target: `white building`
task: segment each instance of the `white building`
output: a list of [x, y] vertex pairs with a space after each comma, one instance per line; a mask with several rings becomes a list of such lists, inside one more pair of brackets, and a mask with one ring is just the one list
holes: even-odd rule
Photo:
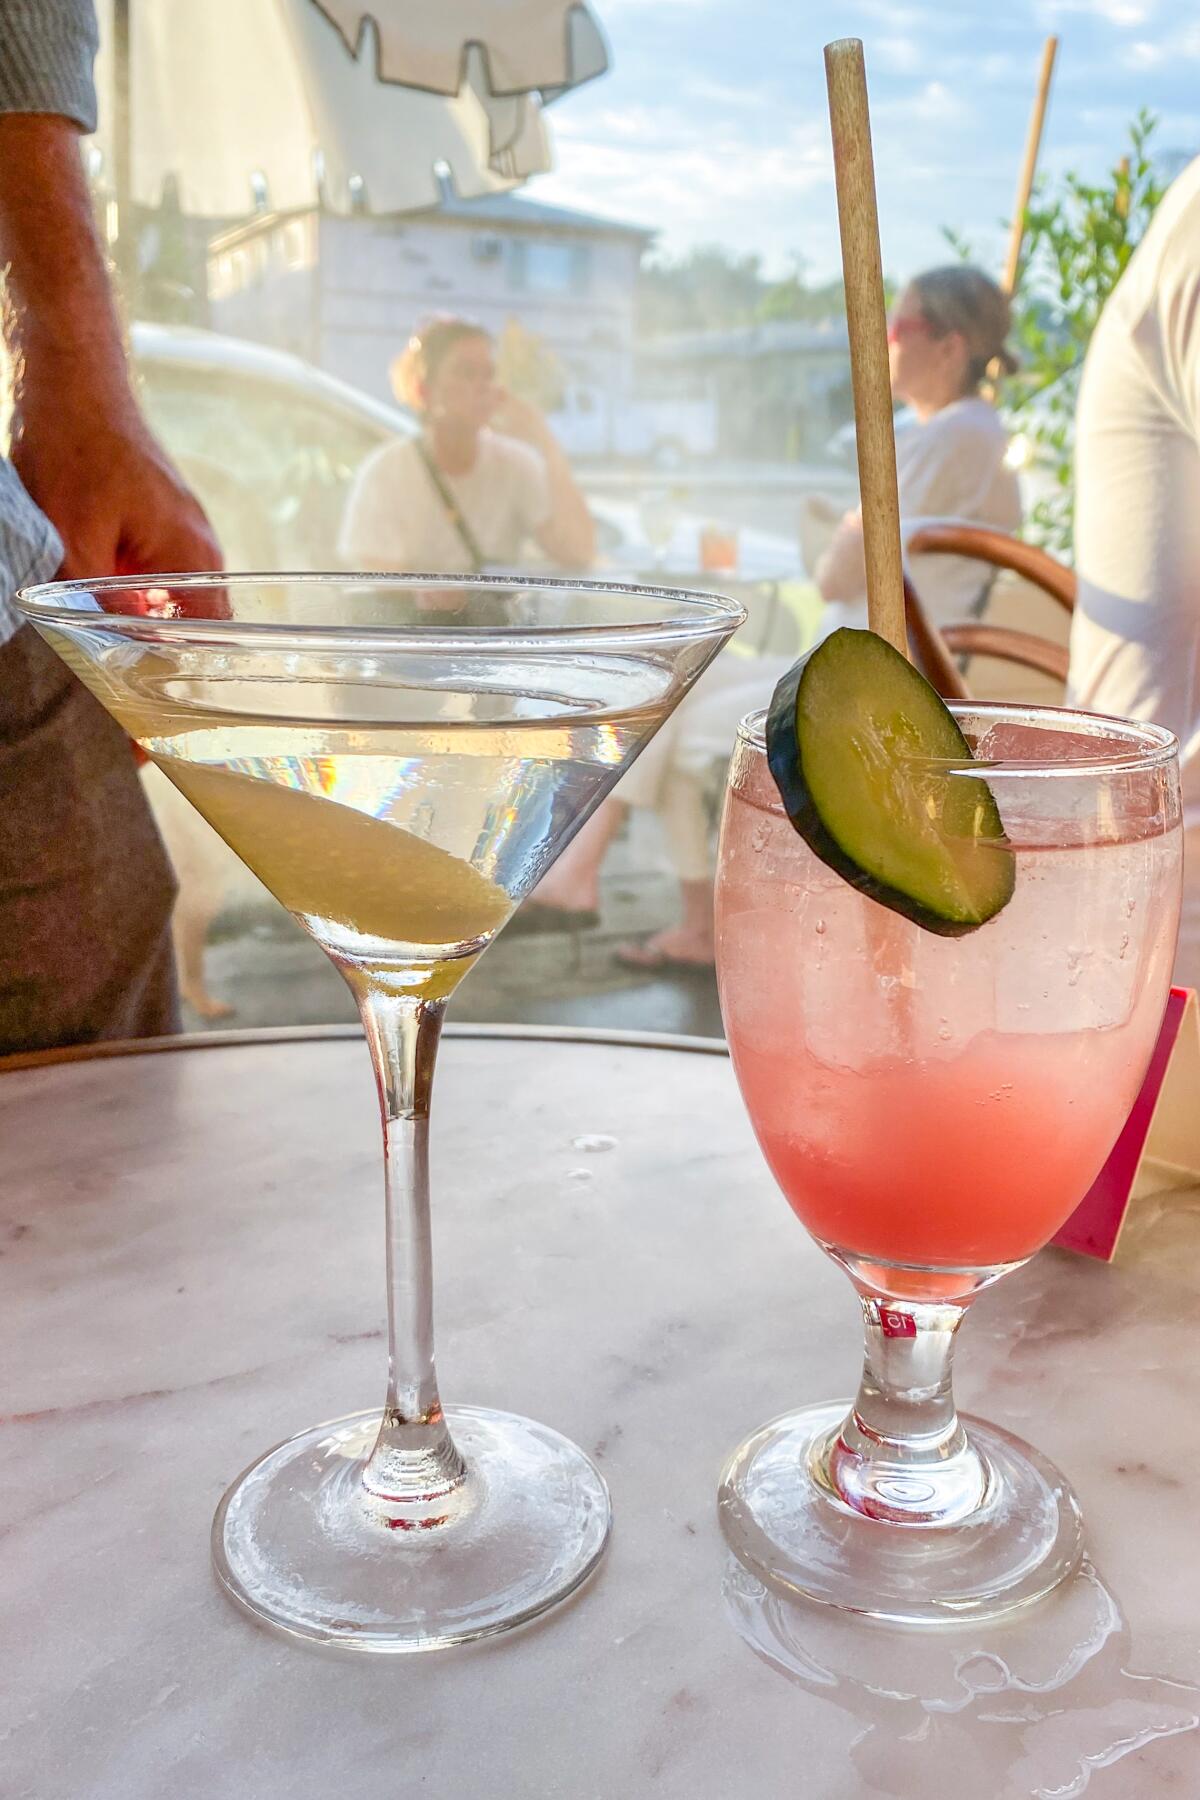
[[637, 453], [645, 447], [629, 439], [652, 428], [634, 427], [633, 384], [634, 299], [638, 267], [651, 233], [635, 226], [506, 194], [468, 202], [449, 195], [432, 211], [393, 217], [337, 217], [314, 209], [259, 217], [212, 239], [208, 271], [210, 314], [213, 329], [290, 350], [373, 395], [390, 398], [388, 366], [421, 320], [435, 313], [462, 314], [487, 326], [499, 339], [513, 321], [558, 359], [563, 378], [562, 404], [551, 419], [565, 447], [577, 454]]

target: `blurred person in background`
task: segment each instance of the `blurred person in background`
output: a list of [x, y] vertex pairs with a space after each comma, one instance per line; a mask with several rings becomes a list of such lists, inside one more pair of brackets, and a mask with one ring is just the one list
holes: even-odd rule
[[[901, 514], [908, 525], [922, 518], [956, 518], [1015, 532], [1022, 519], [1017, 477], [1005, 464], [1008, 440], [994, 409], [980, 390], [993, 359], [1011, 372], [1016, 362], [1004, 346], [1011, 320], [1008, 300], [997, 284], [977, 269], [956, 265], [919, 275], [904, 289], [890, 317], [889, 342], [893, 394], [913, 409], [915, 421], [896, 435]], [[644, 942], [617, 949], [617, 959], [628, 967], [711, 971], [715, 957], [712, 905], [712, 871], [704, 781], [716, 762], [731, 753], [739, 718], [766, 705], [789, 660], [771, 656], [744, 658], [726, 651], [707, 672], [603, 806], [551, 869], [524, 910], [523, 929], [581, 927], [596, 922], [603, 861], [630, 805], [655, 809], [661, 821], [680, 894], [680, 918]], [[867, 625], [861, 509], [842, 517], [814, 573], [825, 607], [821, 636], [841, 625]], [[978, 565], [968, 558], [919, 558], [913, 580], [935, 624], [969, 616], [982, 587]]]
[[1200, 985], [1200, 162], [1197, 158], [1178, 176], [1165, 195], [1100, 317], [1086, 356], [1076, 420], [1075, 564], [1079, 583], [1071, 630], [1068, 702], [1075, 707], [1161, 724], [1179, 738], [1185, 825], [1184, 901], [1176, 969], [1176, 980], [1193, 987]]
[[42, 579], [219, 568], [221, 555], [203, 514], [142, 419], [131, 387], [121, 334], [80, 155], [79, 135], [97, 124], [92, 69], [98, 34], [91, 0], [0, 0], [0, 261], [6, 272], [5, 338], [15, 382], [11, 461], [0, 459], [0, 1054], [172, 1031], [178, 1022], [170, 933], [174, 878], [140, 787], [128, 738], [10, 603], [16, 588]]
[[595, 552], [594, 525], [565, 455], [539, 410], [499, 386], [491, 337], [480, 325], [448, 316], [425, 324], [392, 365], [392, 386], [398, 400], [421, 416], [421, 436], [387, 443], [365, 460], [350, 491], [338, 549], [347, 567], [375, 571], [465, 573], [516, 567], [531, 538], [556, 567], [573, 570], [587, 568]]
[[[994, 407], [981, 391], [993, 360], [1008, 374], [1018, 365], [1006, 346], [1010, 325], [1010, 303], [1003, 290], [982, 271], [965, 265], [954, 265], [918, 275], [904, 288], [890, 315], [888, 333], [892, 396], [910, 408], [914, 418], [896, 432], [896, 460], [902, 527], [909, 530], [923, 520], [948, 519], [1017, 532], [1022, 517], [1018, 478], [1007, 464], [1008, 438]], [[822, 635], [844, 625], [866, 627], [867, 617], [861, 508], [843, 516], [812, 573], [826, 606]], [[909, 572], [932, 623], [941, 625], [969, 618], [983, 591], [979, 564], [968, 558], [933, 556], [915, 559]]]

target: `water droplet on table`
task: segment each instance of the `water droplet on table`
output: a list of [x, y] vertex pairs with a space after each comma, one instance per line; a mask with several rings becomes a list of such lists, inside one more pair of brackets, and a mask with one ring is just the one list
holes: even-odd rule
[[577, 1136], [572, 1141], [572, 1147], [578, 1151], [586, 1153], [599, 1153], [609, 1151], [617, 1147], [619, 1139], [607, 1134], [596, 1133]]

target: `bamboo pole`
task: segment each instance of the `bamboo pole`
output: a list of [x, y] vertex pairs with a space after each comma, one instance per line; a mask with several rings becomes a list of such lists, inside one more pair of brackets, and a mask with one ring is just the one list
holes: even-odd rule
[[1054, 66], [1059, 43], [1057, 36], [1050, 36], [1045, 41], [1025, 147], [1017, 188], [1002, 286], [1010, 297], [1015, 293], [1020, 273], [1020, 263], [1025, 233], [1025, 218], [1033, 188]]
[[873, 630], [907, 657], [902, 556], [886, 319], [863, 45], [859, 39], [843, 39], [827, 44], [824, 51], [833, 145], [854, 403], [869, 622]]

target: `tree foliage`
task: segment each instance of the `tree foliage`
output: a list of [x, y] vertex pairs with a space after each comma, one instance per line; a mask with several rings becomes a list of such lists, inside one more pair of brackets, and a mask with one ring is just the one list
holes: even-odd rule
[[[1026, 235], [1014, 311], [1014, 336], [1022, 367], [1004, 386], [1000, 402], [1011, 431], [1027, 440], [1042, 489], [1027, 519], [1026, 535], [1058, 554], [1071, 554], [1074, 510], [1074, 420], [1084, 358], [1099, 316], [1145, 231], [1164, 190], [1148, 150], [1157, 120], [1143, 109], [1130, 125], [1128, 151], [1101, 182], [1089, 183], [1073, 172], [1038, 183], [1026, 214]], [[970, 254], [963, 239], [948, 231], [948, 239], [961, 254]]]
[[802, 261], [797, 257], [789, 274], [775, 280], [764, 274], [759, 256], [739, 254], [717, 244], [697, 246], [677, 258], [655, 260], [643, 265], [639, 276], [637, 300], [638, 328], [643, 336], [709, 329], [722, 329], [784, 319], [819, 321], [843, 315], [844, 305], [841, 280], [812, 285], [806, 280]]

